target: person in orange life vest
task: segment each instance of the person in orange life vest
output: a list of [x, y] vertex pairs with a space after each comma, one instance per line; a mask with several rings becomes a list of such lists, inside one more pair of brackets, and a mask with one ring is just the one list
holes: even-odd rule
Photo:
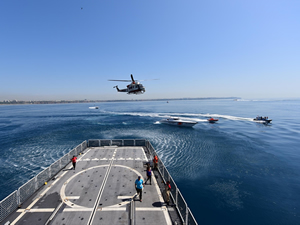
[[146, 176], [147, 174], [147, 180], [145, 181], [145, 185], [149, 179], [150, 181], [150, 185], [152, 185], [151, 182], [151, 178], [152, 172], [150, 167], [147, 167]]
[[166, 198], [166, 202], [169, 206], [170, 197], [170, 193], [171, 189], [170, 181], [167, 181], [165, 186]]
[[155, 169], [157, 170], [158, 160], [158, 158], [156, 154], [153, 160], [153, 166], [154, 164], [153, 169]]
[[71, 160], [73, 165], [73, 169], [75, 170], [77, 158], [76, 156], [75, 158], [75, 154]]

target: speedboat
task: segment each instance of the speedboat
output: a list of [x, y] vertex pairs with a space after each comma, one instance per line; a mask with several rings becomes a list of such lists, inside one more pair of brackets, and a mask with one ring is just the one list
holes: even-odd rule
[[218, 119], [210, 118], [211, 119], [207, 119], [210, 123], [214, 123], [218, 121]]
[[177, 117], [169, 117], [171, 118], [167, 118], [160, 121], [160, 123], [172, 125], [187, 127], [191, 127], [197, 124], [198, 122], [187, 120], [180, 119]]
[[89, 107], [89, 109], [99, 109], [99, 107], [97, 106], [93, 106], [95, 107]]
[[257, 117], [253, 119], [253, 120], [257, 122], [269, 123], [273, 120], [269, 119], [268, 118], [268, 117], [257, 116]]

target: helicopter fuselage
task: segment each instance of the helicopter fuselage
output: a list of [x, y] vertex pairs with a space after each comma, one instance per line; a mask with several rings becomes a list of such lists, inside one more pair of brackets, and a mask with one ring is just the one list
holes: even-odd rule
[[145, 91], [145, 89], [143, 85], [136, 80], [134, 80], [132, 73], [131, 76], [131, 80], [108, 80], [111, 81], [119, 81], [128, 82], [132, 81], [131, 82], [128, 86], [127, 84], [127, 88], [123, 89], [119, 89], [118, 86], [114, 86], [114, 88], [116, 88], [118, 92], [126, 92], [128, 94], [143, 94]]
[[139, 83], [134, 83], [133, 85], [133, 83], [126, 86], [128, 87], [124, 89], [120, 89], [116, 86], [118, 92], [127, 92], [127, 94], [143, 94], [145, 91], [145, 89], [143, 85]]

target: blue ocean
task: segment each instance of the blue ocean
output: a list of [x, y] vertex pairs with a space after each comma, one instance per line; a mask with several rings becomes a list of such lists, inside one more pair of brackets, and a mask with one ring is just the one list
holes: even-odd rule
[[[4, 198], [13, 191], [83, 141], [90, 139], [148, 139], [156, 150], [177, 184], [199, 224], [271, 224], [300, 224], [300, 100], [252, 100], [215, 99], [211, 100], [190, 100], [111, 102], [95, 103], [100, 109], [89, 109], [94, 103], [76, 104], [29, 105], [12, 105], [0, 106], [0, 199]], [[169, 116], [189, 119], [198, 122], [194, 127], [188, 128], [165, 125], [158, 121]], [[266, 116], [273, 120], [269, 125], [252, 121], [257, 115]], [[217, 123], [211, 124], [206, 120], [211, 117], [219, 119]]]

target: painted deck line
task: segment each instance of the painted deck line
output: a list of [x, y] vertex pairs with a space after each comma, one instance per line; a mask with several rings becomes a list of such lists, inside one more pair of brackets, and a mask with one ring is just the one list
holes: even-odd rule
[[148, 159], [145, 152], [143, 148], [142, 149], [142, 150], [144, 154], [144, 160], [147, 161], [148, 161]]
[[117, 199], [132, 199], [135, 195], [131, 196], [118, 196]]
[[56, 209], [54, 208], [41, 208], [37, 209], [18, 209], [17, 212], [21, 212], [21, 213], [25, 211], [28, 213], [32, 213], [35, 212], [33, 213], [40, 212], [52, 212]]
[[112, 159], [109, 165], [109, 167], [106, 172], [104, 179], [102, 183], [97, 197], [94, 205], [93, 210], [90, 216], [87, 224], [89, 225], [92, 224], [97, 210], [97, 206], [98, 206], [102, 195], [110, 172], [113, 164], [115, 153], [116, 155], [117, 149], [118, 148], [115, 148]]
[[80, 196], [66, 196], [66, 199], [80, 199]]
[[[27, 213], [50, 212], [54, 212], [55, 208], [41, 208], [37, 209], [18, 209], [17, 212], [20, 213], [24, 212], [25, 210]], [[165, 207], [155, 207], [157, 208], [151, 207], [136, 207], [136, 211], [164, 211], [162, 210], [174, 211], [174, 208], [168, 209], [164, 206]], [[65, 212], [82, 212], [87, 211], [85, 212], [92, 211], [93, 211], [93, 208], [66, 208], [62, 211]], [[109, 207], [105, 207], [101, 208], [98, 208], [97, 211], [126, 211], [126, 207], [115, 207], [117, 208]]]
[[113, 160], [129, 160], [142, 161], [146, 161], [149, 159], [145, 158], [147, 159], [139, 158], [106, 158], [98, 159], [96, 158], [92, 159], [86, 158], [88, 159], [83, 159], [80, 161], [103, 161], [110, 160], [108, 161]]

